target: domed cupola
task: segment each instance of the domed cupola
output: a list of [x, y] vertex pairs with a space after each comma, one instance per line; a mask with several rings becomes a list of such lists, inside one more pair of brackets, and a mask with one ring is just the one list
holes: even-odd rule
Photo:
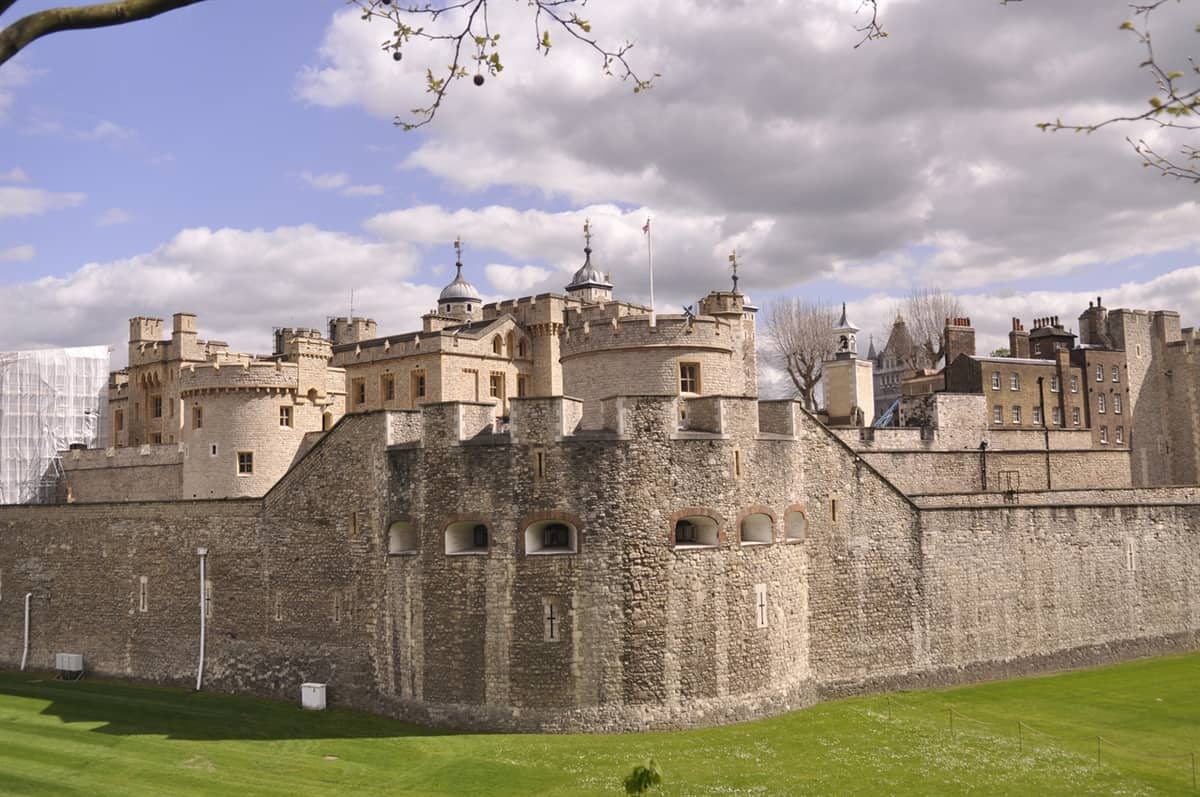
[[453, 281], [444, 287], [439, 296], [439, 313], [469, 320], [474, 320], [481, 317], [481, 299], [478, 291], [469, 281], [465, 279], [462, 272], [463, 266], [461, 261], [462, 251], [461, 240], [456, 238], [454, 244], [456, 252], [456, 275]]
[[607, 276], [591, 263], [591, 256], [592, 250], [590, 246], [591, 235], [590, 228], [590, 220], [585, 220], [584, 228], [585, 246], [585, 260], [581, 268], [576, 271], [570, 283], [565, 287], [569, 296], [580, 299], [585, 303], [600, 303], [612, 301], [612, 287]]

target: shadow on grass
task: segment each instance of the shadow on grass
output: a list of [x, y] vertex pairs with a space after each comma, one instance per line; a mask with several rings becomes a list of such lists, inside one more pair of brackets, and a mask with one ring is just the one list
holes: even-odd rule
[[68, 723], [95, 723], [94, 732], [119, 735], [155, 735], [184, 740], [266, 740], [425, 737], [459, 735], [455, 732], [409, 724], [375, 715], [339, 709], [314, 712], [283, 701], [186, 690], [181, 688], [135, 685], [117, 681], [85, 680], [74, 682], [58, 681], [52, 673], [8, 673], [0, 673], [0, 708], [8, 696], [48, 702], [40, 713]]

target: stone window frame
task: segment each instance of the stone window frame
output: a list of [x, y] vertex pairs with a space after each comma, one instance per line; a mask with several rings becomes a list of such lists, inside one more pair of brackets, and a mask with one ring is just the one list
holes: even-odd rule
[[351, 398], [352, 406], [356, 408], [366, 405], [366, 382], [365, 378], [360, 377], [351, 379]]
[[1072, 426], [1081, 426], [1081, 415], [1080, 408], [1076, 406], [1072, 408]]
[[1059, 406], [1052, 407], [1052, 425], [1057, 426], [1063, 426], [1063, 415], [1062, 410]]
[[1032, 409], [1032, 421], [1034, 425], [1043, 425], [1042, 411], [1040, 406], [1035, 405]]
[[[482, 513], [466, 512], [453, 514], [443, 519], [439, 526], [439, 539], [443, 553], [446, 557], [473, 556], [490, 556], [495, 546], [495, 524], [490, 517]], [[482, 525], [487, 528], [488, 544], [486, 548], [479, 548], [473, 547], [452, 551], [448, 550], [447, 534], [452, 526], [469, 523], [473, 526]]]
[[1114, 434], [1114, 443], [1119, 444], [1124, 444], [1124, 428], [1121, 424], [1115, 427]]
[[516, 390], [518, 398], [527, 396], [528, 392], [528, 375], [522, 374], [518, 374], [516, 378]]
[[157, 419], [163, 417], [163, 398], [161, 394], [154, 394], [150, 396], [151, 413], [151, 417]]
[[202, 405], [198, 403], [193, 404], [192, 410], [191, 429], [199, 429], [203, 428], [203, 409]]
[[1104, 393], [1097, 393], [1097, 410], [1099, 414], [1105, 414], [1107, 404], [1106, 397]]
[[253, 475], [254, 471], [254, 451], [237, 451], [235, 457], [237, 472], [238, 476], [244, 476]]
[[754, 585], [754, 601], [755, 623], [757, 629], [764, 629], [768, 627], [769, 623], [769, 604], [767, 599], [768, 593], [768, 587], [766, 583], [758, 583]]
[[1013, 405], [1011, 409], [1011, 423], [1014, 425], [1020, 425], [1022, 422], [1021, 405]]
[[1003, 424], [1004, 409], [1002, 405], [993, 405], [992, 422], [995, 424]]
[[1109, 440], [1108, 435], [1108, 429], [1107, 425], [1101, 425], [1099, 433], [1099, 442], [1102, 444], [1108, 444]]
[[991, 378], [992, 390], [997, 391], [1001, 389], [1001, 375], [999, 371], [993, 371]]
[[[577, 515], [560, 510], [543, 510], [528, 513], [519, 519], [521, 555], [525, 557], [568, 556], [577, 555], [582, 551], [584, 536], [584, 524]], [[569, 535], [570, 545], [566, 548], [554, 548], [550, 549], [530, 548], [530, 534], [536, 528], [550, 523], [560, 523], [568, 526], [572, 533]]]
[[1096, 382], [1104, 382], [1104, 366], [1101, 364], [1097, 364], [1095, 367], [1096, 378]]
[[[736, 531], [738, 548], [751, 547], [770, 546], [779, 541], [777, 532], [778, 520], [775, 513], [767, 506], [759, 504], [752, 504], [744, 507], [737, 515], [733, 527]], [[770, 539], [766, 541], [750, 540], [745, 539], [744, 532], [744, 524], [747, 519], [757, 515], [764, 515], [769, 519], [770, 523], [769, 533]]]
[[[697, 395], [701, 394], [702, 388], [702, 370], [701, 363], [697, 361], [681, 361], [678, 362], [678, 385], [680, 394], [690, 394]], [[694, 369], [694, 375], [690, 376], [685, 376], [685, 369]], [[688, 391], [685, 387], [689, 382], [694, 389]]]
[[[802, 544], [808, 539], [809, 521], [806, 506], [802, 503], [793, 503], [784, 510], [782, 528], [782, 541], [786, 544]], [[788, 517], [793, 514], [799, 514], [804, 520], [803, 536], [799, 537], [791, 536], [788, 531]]]
[[1009, 387], [1010, 391], [1020, 391], [1020, 374], [1017, 372], [1010, 372]]
[[503, 351], [503, 340], [500, 334], [496, 334], [492, 340], [492, 351], [493, 355], [502, 355]]
[[114, 431], [119, 432], [124, 431], [124, 409], [117, 409], [114, 413]]
[[279, 420], [279, 424], [281, 428], [294, 428], [294, 411], [292, 406], [288, 405], [280, 405]]
[[1072, 375], [1070, 379], [1070, 393], [1079, 393], [1079, 381], [1078, 376]]
[[[688, 551], [719, 550], [725, 547], [727, 542], [726, 523], [724, 516], [711, 507], [695, 506], [689, 506], [682, 508], [671, 515], [666, 529], [668, 543], [672, 551]], [[716, 529], [716, 544], [700, 543], [676, 543], [676, 524], [680, 521], [692, 517], [702, 517], [712, 520]]]
[[1111, 367], [1111, 381], [1114, 383], [1120, 383], [1119, 374], [1119, 368], [1116, 364]]
[[[420, 529], [410, 515], [397, 515], [385, 528], [384, 544], [388, 556], [413, 556], [420, 553]], [[407, 525], [407, 529], [397, 527]]]
[[417, 400], [427, 396], [426, 373], [424, 369], [419, 368], [413, 370], [410, 376], [410, 391], [413, 403], [415, 404]]
[[381, 402], [395, 401], [395, 377], [393, 373], [388, 372], [380, 375], [380, 388]]
[[1050, 382], [1050, 389], [1052, 393], [1056, 393], [1060, 392], [1061, 383], [1060, 378], [1058, 374], [1052, 374]]
[[1122, 414], [1123, 409], [1122, 400], [1120, 393], [1114, 393], [1112, 405], [1114, 414]]
[[507, 390], [506, 379], [506, 374], [502, 371], [489, 371], [489, 397], [498, 399], [502, 402], [506, 397]]

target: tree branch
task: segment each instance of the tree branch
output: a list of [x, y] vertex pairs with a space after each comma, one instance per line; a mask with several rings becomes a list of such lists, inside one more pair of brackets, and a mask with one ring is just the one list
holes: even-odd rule
[[[146, 19], [203, 1], [199, 0], [120, 0], [116, 2], [99, 3], [85, 6], [52, 8], [32, 13], [18, 20], [0, 31], [0, 66], [8, 61], [27, 45], [39, 38], [57, 32], [113, 26]], [[0, 14], [12, 5], [16, 0], [0, 0]]]
[[18, 0], [0, 0], [0, 15], [2, 15]]

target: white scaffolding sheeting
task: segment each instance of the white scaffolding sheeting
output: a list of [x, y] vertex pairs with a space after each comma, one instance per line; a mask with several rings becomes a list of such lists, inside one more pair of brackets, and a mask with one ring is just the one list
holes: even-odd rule
[[61, 465], [58, 453], [77, 443], [93, 449], [105, 443], [109, 349], [106, 345], [16, 352], [0, 352], [0, 504], [45, 503], [53, 500]]

